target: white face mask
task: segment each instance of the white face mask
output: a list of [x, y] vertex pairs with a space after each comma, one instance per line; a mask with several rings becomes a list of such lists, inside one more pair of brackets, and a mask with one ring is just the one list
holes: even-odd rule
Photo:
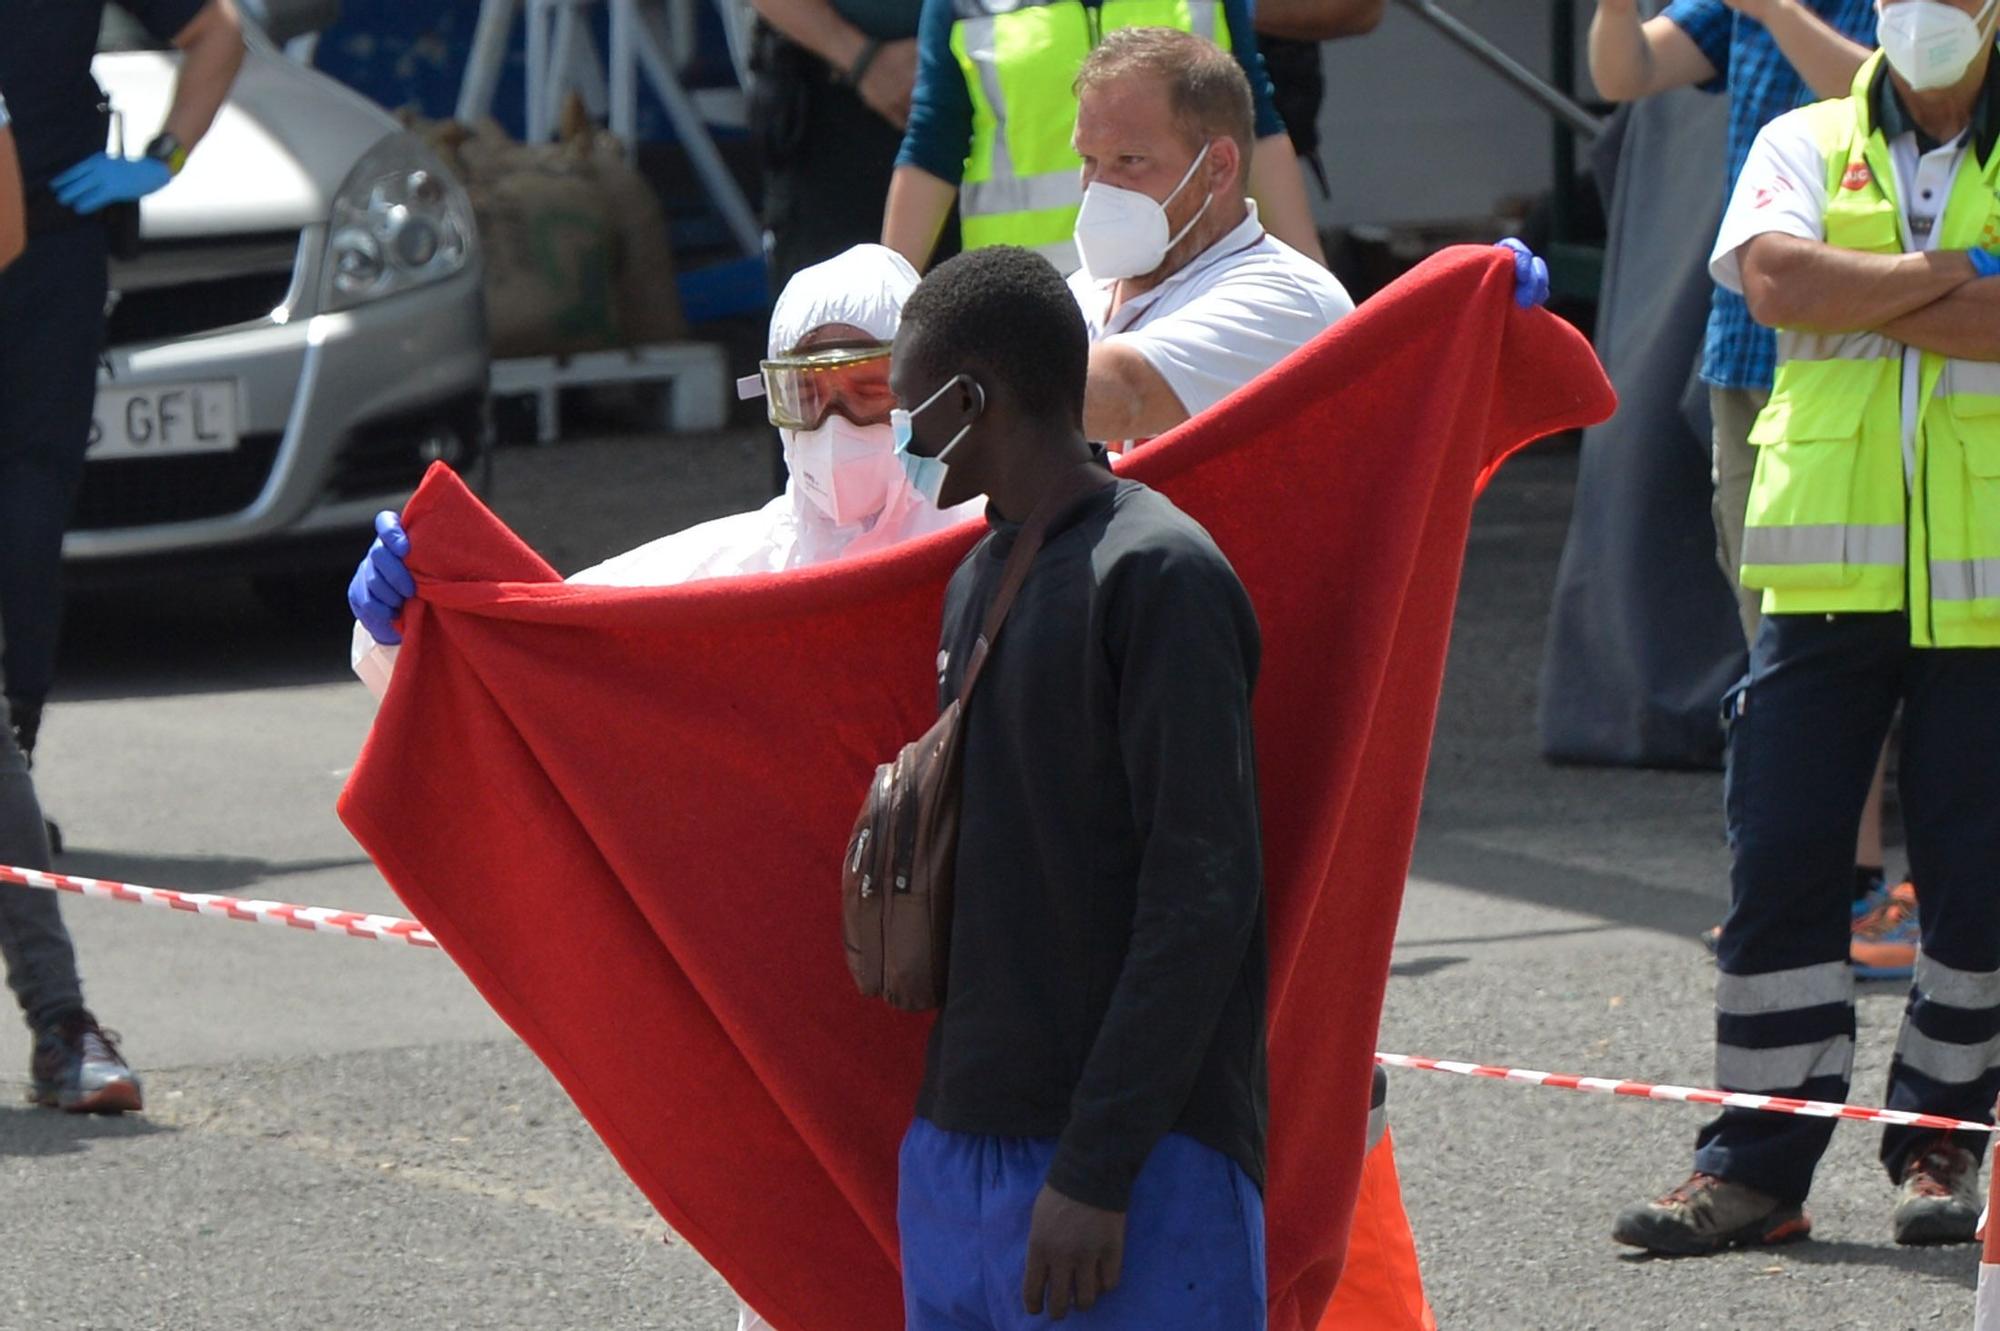
[[1204, 161], [1209, 148], [1207, 143], [1165, 201], [1156, 201], [1146, 194], [1094, 181], [1085, 188], [1073, 235], [1084, 268], [1094, 280], [1117, 280], [1141, 276], [1157, 269], [1171, 250], [1203, 216], [1215, 197], [1211, 192], [1188, 223], [1170, 236], [1166, 206], [1183, 190]]
[[783, 431], [787, 465], [800, 491], [815, 508], [837, 526], [850, 526], [878, 516], [887, 506], [902, 476], [893, 447], [893, 437], [887, 425], [858, 426], [837, 415], [830, 415], [819, 428], [809, 431]]
[[1996, 7], [1996, 0], [1988, 0], [1975, 17], [1939, 0], [1901, 0], [1892, 4], [1878, 4], [1878, 38], [1889, 64], [1914, 90], [1924, 91], [1950, 87], [1963, 80], [1984, 46], [1994, 40], [1985, 25]]

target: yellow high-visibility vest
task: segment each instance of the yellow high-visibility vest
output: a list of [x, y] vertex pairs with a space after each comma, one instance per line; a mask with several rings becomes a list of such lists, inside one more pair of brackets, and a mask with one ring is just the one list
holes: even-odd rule
[[951, 45], [967, 85], [973, 109], [971, 140], [959, 197], [962, 243], [966, 250], [1003, 243], [1037, 249], [1067, 274], [1078, 266], [1071, 235], [1081, 198], [1080, 159], [1070, 145], [1078, 108], [1072, 85], [1087, 54], [1104, 33], [1126, 27], [1159, 26], [1195, 33], [1229, 51], [1232, 42], [1220, 0], [1107, 0], [1096, 6], [1073, 0], [1032, 0], [1014, 7], [1005, 0], [956, 0]]
[[[1762, 588], [1765, 614], [1909, 611], [1913, 644], [1938, 647], [2000, 646], [2000, 364], [1921, 354], [1919, 417], [1914, 444], [1906, 450], [1903, 431], [1904, 345], [1876, 333], [1821, 334], [1779, 328], [1777, 372], [1771, 400], [1749, 435], [1759, 454], [1746, 517], [1742, 572], [1744, 585]], [[1849, 97], [1820, 103], [1803, 111], [1827, 160], [1825, 238], [1831, 246], [1872, 253], [1901, 253], [1905, 248], [1890, 150], [1872, 117], [1871, 89], [1885, 70], [1879, 51], [1858, 72]], [[1937, 227], [1939, 249], [1958, 250], [2000, 246], [2000, 148], [1983, 164], [1968, 146]]]

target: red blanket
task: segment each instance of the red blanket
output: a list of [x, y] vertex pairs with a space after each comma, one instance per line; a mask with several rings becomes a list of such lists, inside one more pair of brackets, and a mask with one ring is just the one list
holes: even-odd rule
[[[419, 586], [395, 680], [339, 809], [399, 894], [563, 1085], [622, 1165], [675, 1229], [781, 1331], [879, 1331], [901, 1325], [894, 1201], [897, 1145], [912, 1110], [927, 1022], [855, 995], [839, 944], [838, 857], [872, 768], [932, 721], [938, 616], [945, 579], [981, 529], [975, 524], [877, 555], [806, 571], [633, 591], [567, 586], [445, 472], [436, 469], [406, 510]], [[1539, 436], [1603, 419], [1614, 399], [1585, 340], [1554, 316], [1513, 306], [1511, 258], [1468, 247], [1436, 257], [1250, 389], [1125, 460], [1124, 473], [1158, 487], [1210, 530], [1247, 585], [1264, 629], [1263, 669], [1256, 700], [1271, 936], [1269, 1266], [1274, 1331], [1313, 1327], [1338, 1280], [1363, 1152], [1373, 1050], [1475, 490], [1506, 454]]]

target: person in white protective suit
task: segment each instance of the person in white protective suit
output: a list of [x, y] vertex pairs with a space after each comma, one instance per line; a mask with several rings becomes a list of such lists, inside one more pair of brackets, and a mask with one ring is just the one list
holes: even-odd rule
[[[718, 518], [650, 542], [571, 576], [571, 583], [625, 587], [666, 586], [699, 579], [797, 568], [873, 551], [977, 517], [984, 509], [981, 499], [941, 512], [912, 489], [897, 458], [888, 416], [896, 401], [888, 386], [889, 355], [904, 303], [919, 277], [899, 253], [868, 243], [798, 273], [785, 287], [774, 310], [761, 375], [738, 384], [740, 394], [767, 396], [771, 421], [779, 428], [789, 477], [784, 492], [760, 509]], [[411, 544], [395, 513], [378, 516], [377, 537], [348, 590], [356, 618], [353, 667], [379, 700], [386, 691], [401, 638], [392, 621], [415, 587], [403, 563]], [[769, 1324], [743, 1303], [738, 1331], [769, 1331]]]
[[[876, 550], [979, 516], [980, 500], [940, 512], [912, 489], [897, 458], [888, 419], [895, 402], [887, 381], [890, 350], [904, 303], [919, 277], [899, 253], [867, 243], [796, 274], [784, 288], [773, 312], [761, 374], [738, 383], [741, 396], [766, 395], [769, 418], [779, 429], [789, 476], [784, 492], [760, 509], [718, 518], [654, 540], [571, 576], [571, 583], [621, 587], [666, 586], [699, 579], [797, 568]], [[393, 621], [415, 587], [404, 565], [410, 542], [393, 511], [377, 516], [377, 538], [349, 586], [349, 603], [357, 618], [353, 657], [355, 671], [379, 699], [386, 691], [400, 638]]]

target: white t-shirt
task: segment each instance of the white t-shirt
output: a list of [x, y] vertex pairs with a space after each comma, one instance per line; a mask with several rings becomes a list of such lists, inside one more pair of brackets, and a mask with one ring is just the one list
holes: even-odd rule
[[1199, 414], [1289, 356], [1355, 307], [1346, 290], [1328, 271], [1264, 231], [1252, 200], [1245, 220], [1155, 288], [1131, 300], [1110, 315], [1115, 283], [1093, 281], [1081, 270], [1069, 279], [1094, 343], [1114, 339], [1137, 350], [1164, 379], [1190, 415]]
[[[1792, 111], [1773, 120], [1758, 134], [1725, 212], [1710, 263], [1712, 279], [1736, 293], [1743, 291], [1742, 249], [1760, 234], [1784, 234], [1824, 242], [1828, 163], [1806, 111]], [[1889, 143], [1905, 251], [1934, 250], [1941, 228], [1936, 225], [1945, 207], [1969, 140], [1969, 131], [1928, 152], [1920, 153], [1915, 132], [1900, 133]], [[1902, 407], [1905, 456], [1913, 467], [1920, 397], [1921, 350], [1904, 349]]]

